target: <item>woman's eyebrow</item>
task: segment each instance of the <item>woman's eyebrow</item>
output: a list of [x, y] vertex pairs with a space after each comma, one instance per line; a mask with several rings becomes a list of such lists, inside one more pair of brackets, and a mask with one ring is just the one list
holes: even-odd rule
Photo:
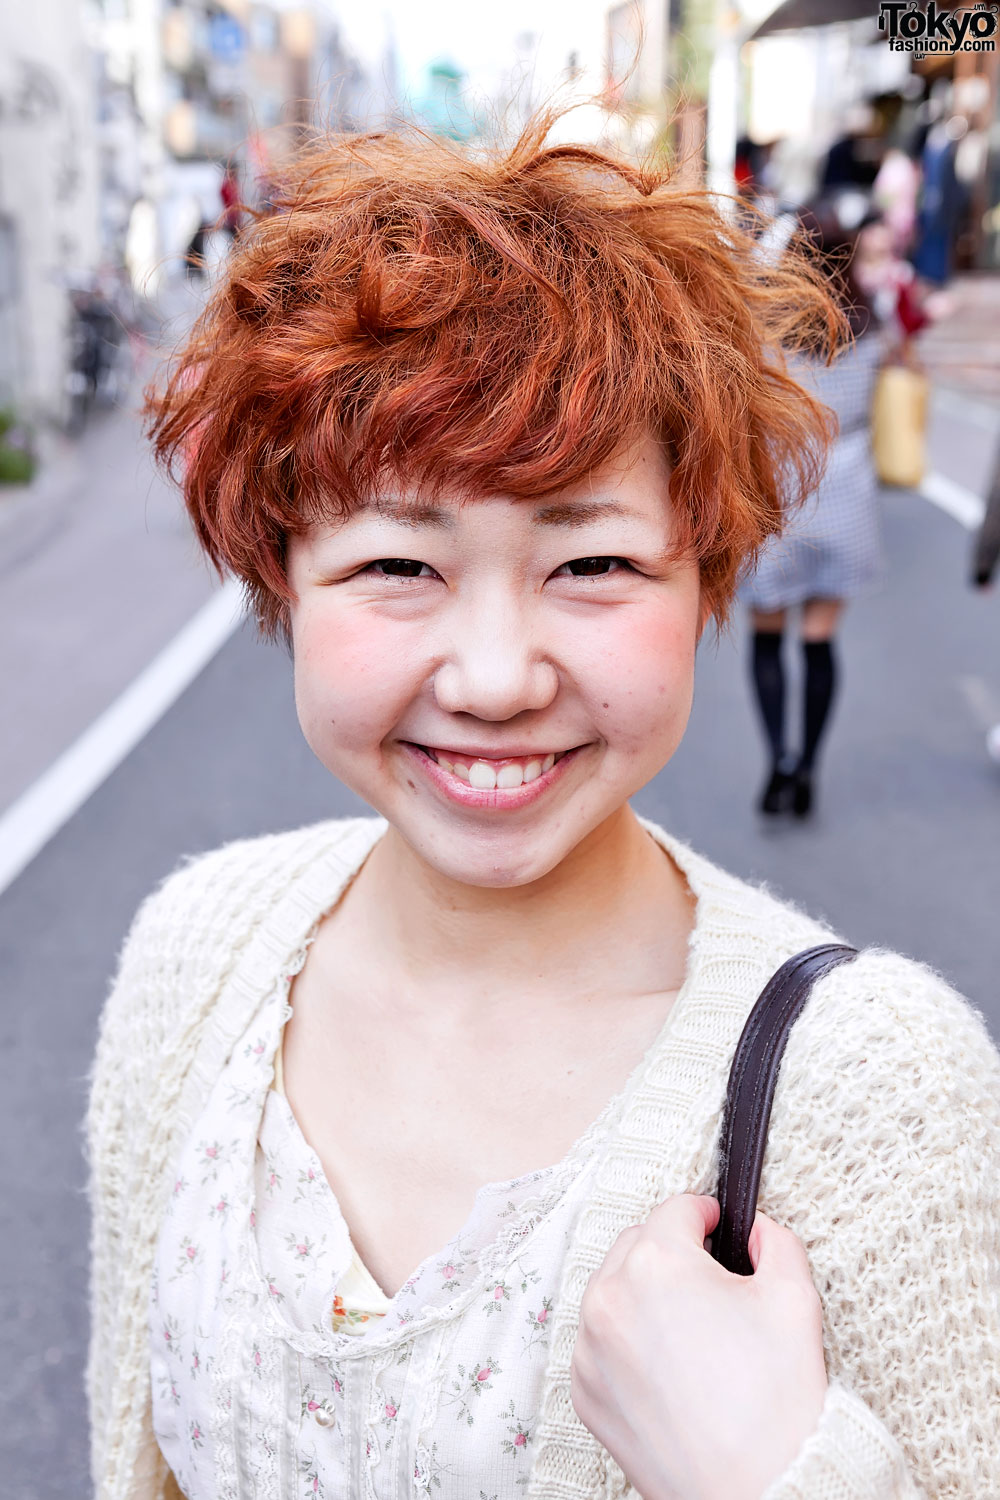
[[[637, 511], [612, 501], [587, 500], [569, 503], [565, 502], [548, 504], [536, 509], [532, 519], [536, 525], [578, 528], [598, 519], [627, 517], [641, 519]], [[358, 512], [373, 512], [389, 519], [413, 526], [426, 525], [447, 529], [454, 528], [455, 512], [432, 504], [387, 498], [377, 502], [368, 502], [358, 507]]]
[[594, 500], [569, 503], [556, 503], [538, 508], [533, 517], [535, 524], [577, 528], [599, 519], [628, 517], [642, 520], [639, 512], [615, 502]]

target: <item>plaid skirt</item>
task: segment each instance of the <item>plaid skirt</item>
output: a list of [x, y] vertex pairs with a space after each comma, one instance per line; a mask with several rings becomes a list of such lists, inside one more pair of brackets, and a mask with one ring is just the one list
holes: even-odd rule
[[829, 368], [799, 365], [795, 377], [835, 411], [841, 425], [820, 487], [789, 520], [781, 536], [768, 539], [755, 572], [742, 586], [739, 597], [751, 608], [765, 613], [816, 599], [848, 600], [871, 590], [884, 579], [885, 569], [877, 479], [871, 454], [870, 411], [876, 378], [884, 353], [884, 341], [876, 331], [864, 335]]

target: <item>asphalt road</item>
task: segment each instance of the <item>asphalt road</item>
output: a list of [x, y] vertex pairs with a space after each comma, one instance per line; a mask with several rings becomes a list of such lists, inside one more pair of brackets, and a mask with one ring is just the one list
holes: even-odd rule
[[[87, 1221], [78, 1130], [97, 1019], [117, 950], [139, 900], [183, 857], [226, 840], [358, 811], [362, 806], [313, 760], [295, 726], [288, 657], [240, 631], [114, 774], [0, 899], [0, 967], [5, 1085], [0, 1092], [0, 1139], [4, 1144], [0, 1237], [7, 1251], [0, 1306], [0, 1470], [5, 1500], [84, 1500], [89, 1493], [82, 1379], [86, 1339]], [[808, 826], [763, 827], [751, 808], [764, 767], [760, 738], [746, 688], [742, 621], [729, 641], [702, 644], [696, 704], [688, 736], [672, 764], [634, 800], [637, 807], [737, 873], [759, 879], [831, 922], [853, 943], [891, 946], [933, 964], [984, 1010], [999, 1040], [1000, 771], [984, 757], [983, 735], [988, 717], [1000, 718], [1000, 594], [974, 595], [964, 587], [969, 537], [954, 521], [915, 496], [886, 496], [886, 528], [893, 573], [886, 591], [851, 608], [842, 637], [843, 688], [823, 767], [818, 815]]]

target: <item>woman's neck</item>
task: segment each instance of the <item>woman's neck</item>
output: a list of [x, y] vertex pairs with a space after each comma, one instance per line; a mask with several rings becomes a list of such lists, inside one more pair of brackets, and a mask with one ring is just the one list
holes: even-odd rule
[[371, 853], [348, 895], [353, 936], [367, 951], [379, 953], [381, 973], [398, 975], [403, 991], [432, 979], [440, 1002], [453, 995], [456, 1006], [496, 1001], [514, 992], [524, 999], [550, 999], [554, 988], [580, 996], [609, 992], [636, 994], [678, 989], [683, 979], [696, 905], [681, 872], [626, 805], [588, 836], [552, 872], [528, 885], [499, 889], [461, 884], [429, 866], [392, 827]]

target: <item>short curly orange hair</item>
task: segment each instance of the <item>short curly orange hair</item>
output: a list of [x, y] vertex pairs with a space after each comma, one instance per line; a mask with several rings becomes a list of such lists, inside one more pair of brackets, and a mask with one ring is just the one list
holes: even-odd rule
[[278, 214], [253, 222], [234, 249], [224, 277], [161, 388], [147, 392], [146, 413], [156, 456], [179, 479], [199, 540], [220, 572], [238, 575], [264, 632], [287, 631], [286, 539], [319, 519], [338, 519], [394, 481], [471, 496], [538, 497], [578, 481], [639, 435], [652, 430], [666, 444], [679, 545], [698, 560], [707, 601], [723, 623], [742, 573], [788, 509], [816, 488], [835, 425], [830, 413], [798, 385], [784, 363], [789, 349], [821, 349], [828, 358], [846, 335], [823, 270], [798, 250], [773, 258], [703, 190], [678, 187], [664, 167], [638, 167], [593, 147], [544, 144], [555, 114], [541, 112], [510, 149], [461, 148], [418, 132], [318, 139], [300, 155], [277, 188]]

